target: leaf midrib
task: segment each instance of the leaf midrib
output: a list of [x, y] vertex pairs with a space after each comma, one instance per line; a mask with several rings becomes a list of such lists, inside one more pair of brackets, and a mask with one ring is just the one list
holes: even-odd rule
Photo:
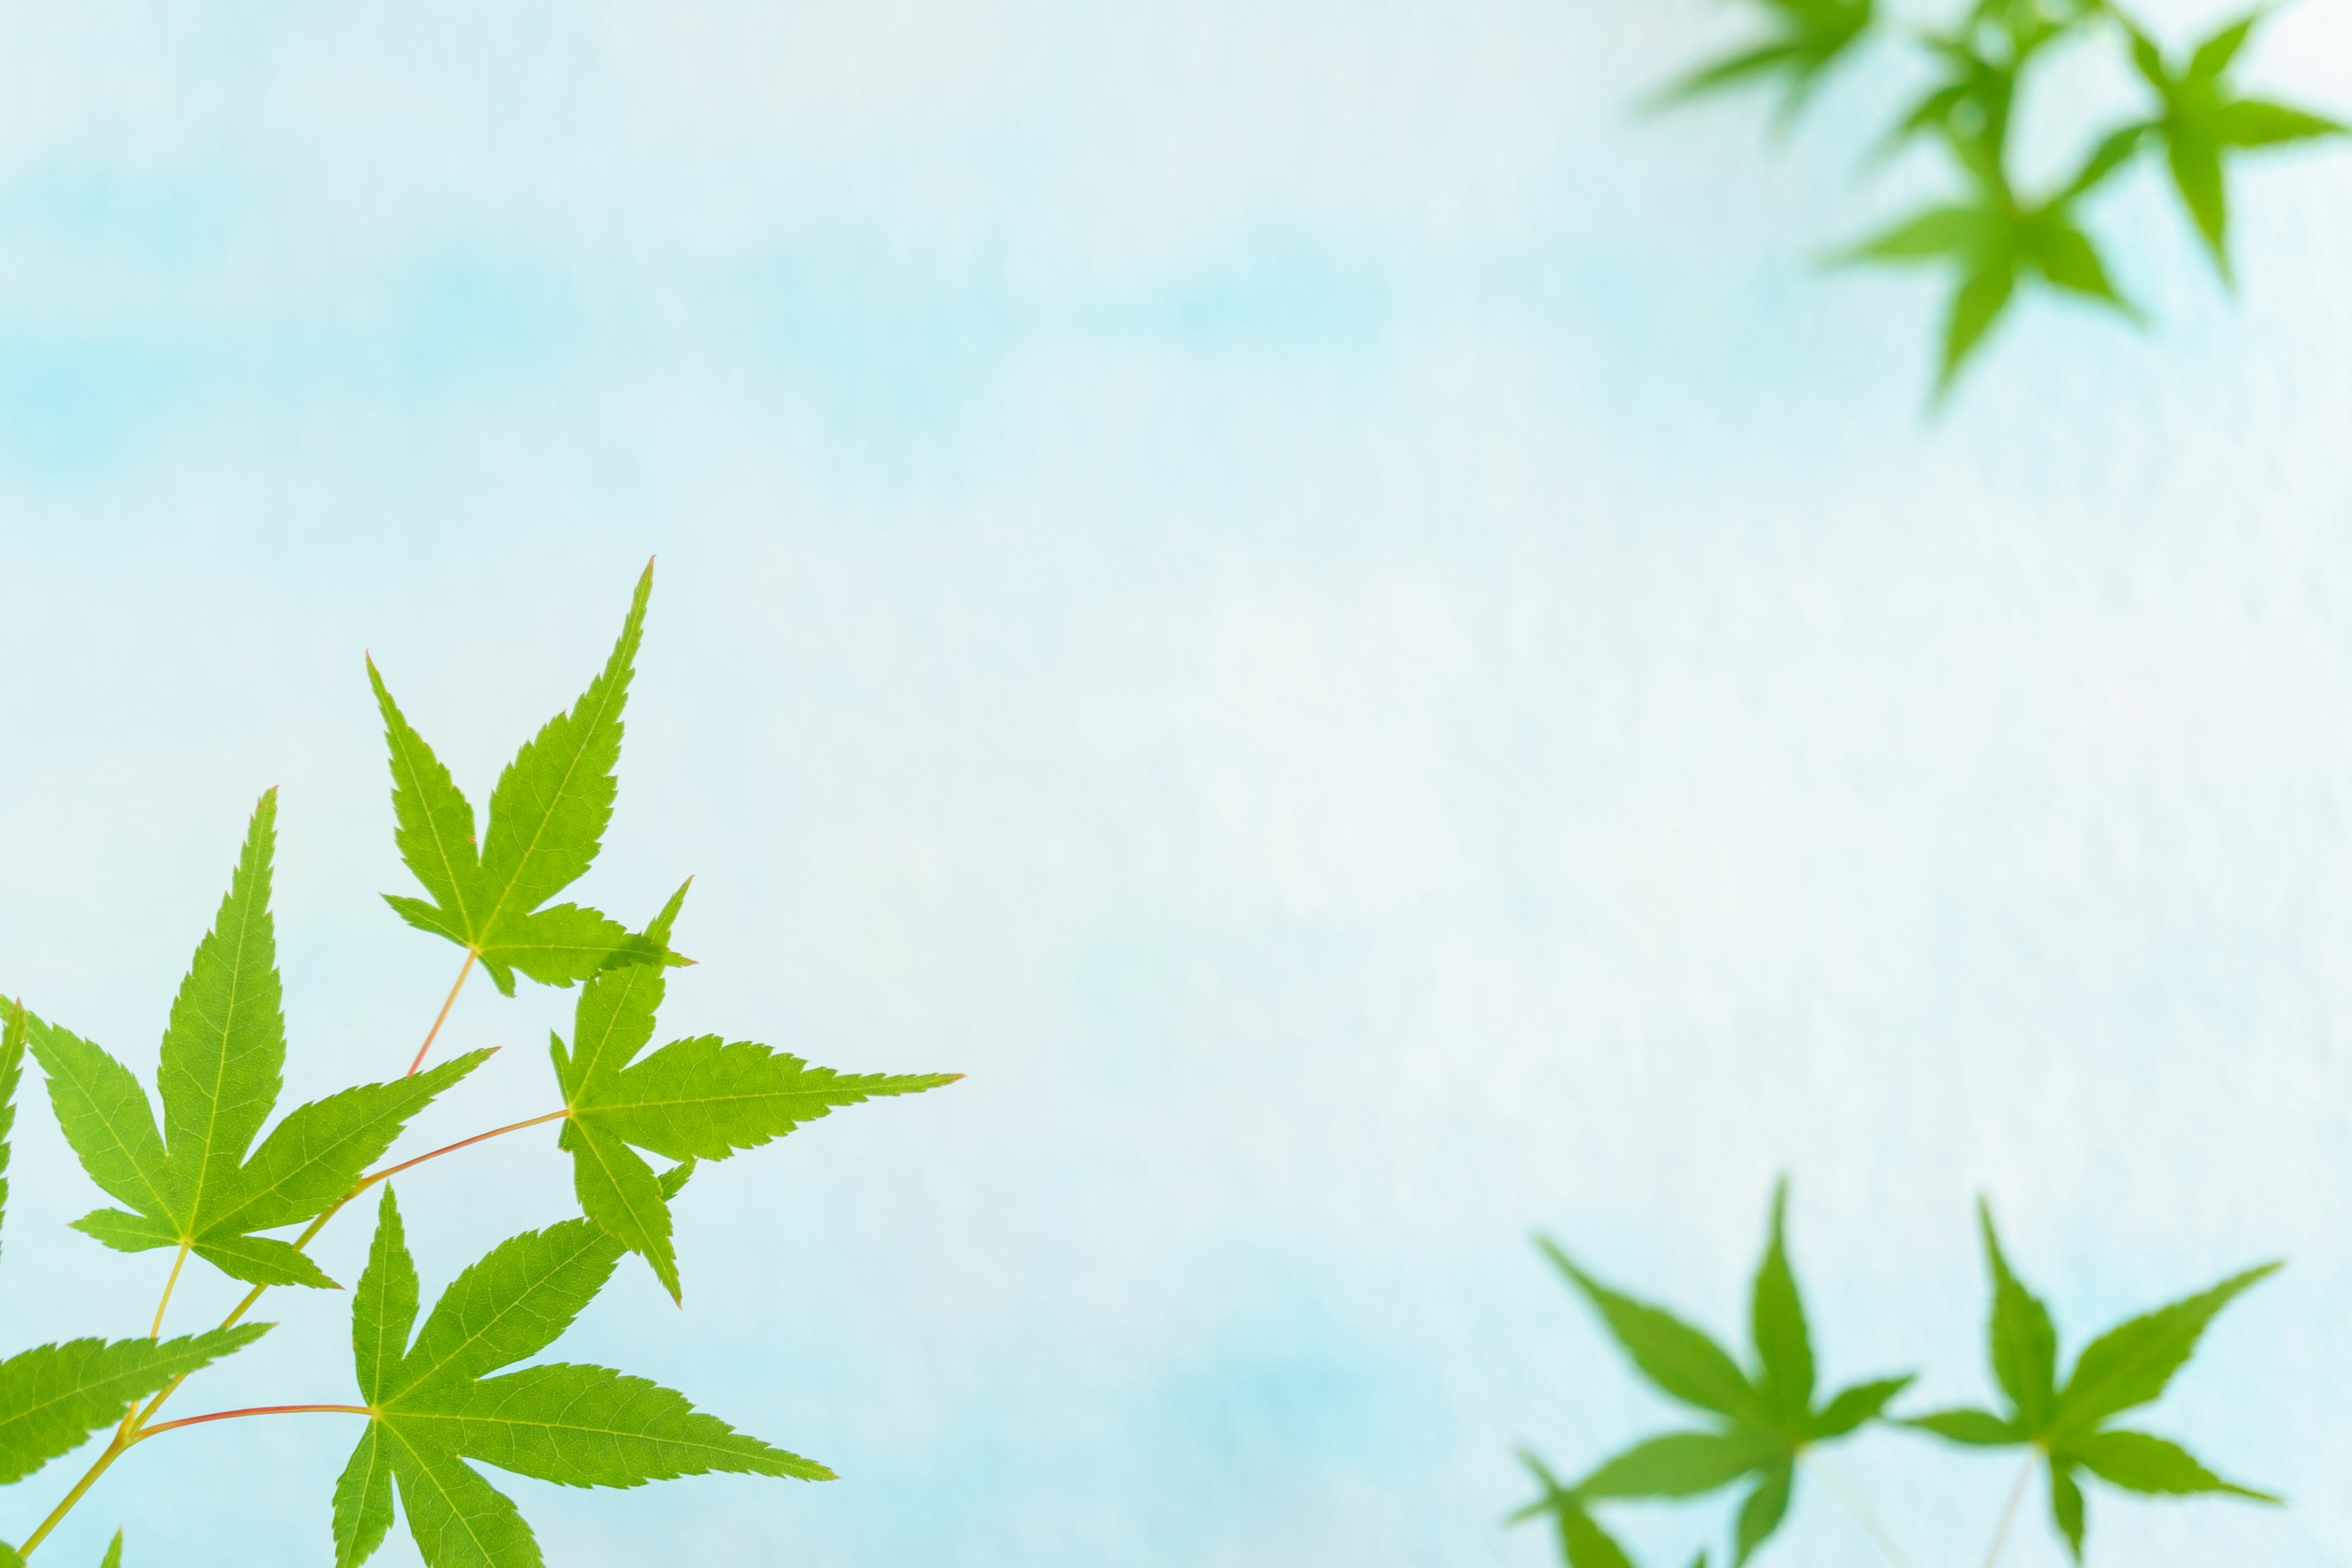
[[[0, 1433], [5, 1433], [22, 1422], [82, 1395], [102, 1394], [109, 1385], [120, 1383], [135, 1384], [142, 1377], [187, 1359], [184, 1354], [172, 1358], [159, 1358], [144, 1367], [127, 1369], [93, 1382], [77, 1384], [58, 1394], [20, 1409], [16, 1414], [0, 1419]], [[126, 1402], [139, 1395], [126, 1392], [122, 1397]], [[101, 1342], [100, 1354], [110, 1348]]]
[[[402, 714], [398, 731], [391, 736], [395, 753], [407, 771], [407, 782], [418, 802], [434, 847], [445, 869], [457, 911], [471, 937], [475, 931], [467, 904], [467, 875], [460, 873], [457, 864], [453, 860], [420, 769], [409, 752], [409, 741], [412, 736], [420, 746], [424, 742]], [[471, 817], [471, 807], [451, 779], [450, 787]], [[478, 876], [478, 853], [467, 873]]]
[[[496, 1558], [478, 1532], [474, 1530], [471, 1516], [465, 1510], [457, 1507], [450, 1491], [436, 1479], [425, 1455], [391, 1423], [379, 1416], [375, 1424], [385, 1427], [410, 1455], [416, 1473], [433, 1483], [449, 1514], [462, 1525], [468, 1539], [484, 1563], [496, 1563]], [[462, 1458], [453, 1453], [448, 1456], [449, 1462], [463, 1465]]]
[[[574, 745], [547, 808], [541, 812], [529, 839], [519, 855], [485, 921], [478, 944], [494, 929], [515, 886], [529, 865], [555, 813], [555, 804], [564, 798], [571, 781], [578, 770], [597, 728], [611, 706], [608, 692], [606, 700], [599, 703], [593, 719], [586, 727], [580, 741]], [[626, 682], [627, 663], [614, 672], [611, 690], [622, 690]], [[634, 644], [627, 650], [627, 660], [633, 661], [635, 649]], [[601, 672], [597, 682], [604, 682]]]
[[[496, 1326], [517, 1310], [558, 1273], [597, 1247], [607, 1244], [608, 1239], [590, 1227], [585, 1227], [586, 1238], [583, 1244], [551, 1268], [537, 1281], [516, 1299], [499, 1308], [478, 1327], [452, 1347], [446, 1355], [416, 1376], [406, 1376], [414, 1346], [402, 1358], [401, 1369], [405, 1377], [397, 1393], [411, 1392], [434, 1379], [457, 1362], [467, 1349], [478, 1342]], [[508, 1363], [499, 1363], [485, 1370], [492, 1372]], [[425, 1331], [432, 1326], [428, 1317]]]
[[[215, 1163], [215, 1139], [220, 1110], [220, 1099], [228, 1068], [229, 1039], [233, 1031], [242, 985], [245, 953], [256, 903], [266, 901], [266, 892], [257, 900], [249, 887], [239, 909], [236, 947], [230, 968], [229, 997], [219, 1029], [220, 1047], [202, 1150], [198, 1158], [196, 1188], [191, 1198], [187, 1218], [181, 1222], [184, 1241], [193, 1242], [198, 1235], [205, 1192]], [[267, 869], [257, 871], [257, 876], [267, 876]], [[241, 1167], [241, 1157], [235, 1163]]]
[[[630, 965], [616, 980], [625, 989], [609, 1010], [604, 1026], [596, 1038], [593, 1054], [584, 1051], [585, 1040], [575, 1037], [572, 1052], [572, 1062], [581, 1086], [580, 1094], [589, 1093], [598, 1079], [615, 1080], [628, 1064], [608, 1068], [604, 1065], [606, 1049], [620, 1026], [624, 1005], [635, 1000], [635, 988], [644, 979], [662, 980], [659, 971], [645, 965]], [[653, 1025], [648, 1017], [646, 1032], [650, 1041]], [[608, 979], [604, 984], [617, 983]]]
[[[441, 1411], [409, 1410], [389, 1405], [380, 1407], [378, 1419], [388, 1425], [409, 1422], [478, 1423], [488, 1425], [572, 1433], [593, 1437], [624, 1439], [738, 1458], [759, 1457], [747, 1455], [743, 1451], [704, 1441], [656, 1436], [607, 1427], [584, 1426], [559, 1420], [519, 1419], [506, 1416]], [[505, 1469], [495, 1461], [477, 1455], [464, 1455], [464, 1450], [451, 1444], [451, 1451]], [[757, 1443], [759, 1439], [745, 1437], [744, 1441]]]
[[[156, 1184], [156, 1174], [136, 1154], [107, 1112], [102, 1102], [68, 1056], [67, 1076], [126, 1159], [153, 1201], [154, 1207], [145, 1211], [150, 1217], [169, 1221], [169, 1201]], [[140, 1086], [134, 1075], [123, 1070], [141, 1104], [148, 1112], [148, 1131], [152, 1135], [156, 1152], [169, 1159], [160, 1133], [155, 1130], [152, 1108], [146, 1105], [143, 1087]], [[103, 1055], [101, 1048], [87, 1041], [82, 1042], [91, 1052]]]

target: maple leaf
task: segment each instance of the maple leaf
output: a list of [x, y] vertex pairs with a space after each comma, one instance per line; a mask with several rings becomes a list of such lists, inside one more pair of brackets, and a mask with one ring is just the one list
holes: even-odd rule
[[29, 1016], [19, 999], [7, 1008], [5, 1026], [0, 1026], [0, 1217], [4, 1217], [8, 1189], [6, 1175], [15, 1110], [15, 1097], [21, 1081], [23, 1061], [29, 1035]]
[[2096, 301], [2136, 321], [2143, 319], [2137, 307], [2117, 290], [2095, 244], [2075, 222], [2072, 208], [2128, 154], [2128, 149], [2111, 142], [2097, 149], [2074, 181], [2055, 195], [2039, 204], [2021, 203], [1995, 166], [1980, 163], [1973, 199], [1927, 209], [1877, 237], [1832, 258], [1832, 263], [1909, 264], [1941, 260], [1956, 264], [1958, 279], [1948, 315], [1937, 385], [1937, 401], [1947, 396], [1962, 369], [2011, 304], [2021, 279], [2038, 279], [2063, 292]]
[[1692, 72], [1660, 93], [1655, 101], [1663, 107], [1777, 75], [1784, 80], [1780, 117], [1785, 123], [1800, 110], [1824, 75], [1869, 31], [1875, 18], [1875, 0], [1760, 0], [1780, 25], [1778, 35]]
[[2023, 78], [2036, 58], [2100, 12], [2095, 4], [2050, 5], [2039, 0], [1983, 0], [1958, 28], [1948, 33], [1924, 33], [1919, 40], [1942, 66], [1942, 74], [1886, 135], [1878, 148], [1881, 159], [1930, 131], [1942, 134], [1965, 165], [2000, 167], [2005, 163], [2016, 100]]
[[[1517, 1524], [1546, 1517], [1554, 1522], [1563, 1562], [1570, 1568], [1636, 1568], [1626, 1550], [1590, 1514], [1580, 1493], [1563, 1484], [1541, 1459], [1530, 1450], [1521, 1449], [1519, 1457], [1541, 1487], [1541, 1496], [1507, 1517], [1505, 1523]], [[1704, 1553], [1696, 1568], [1705, 1568]]]
[[[553, 1363], [490, 1375], [551, 1345], [608, 1279], [624, 1247], [586, 1220], [571, 1220], [502, 1242], [450, 1284], [411, 1342], [420, 1291], [393, 1191], [386, 1187], [370, 1254], [353, 1297], [354, 1370], [371, 1419], [334, 1490], [332, 1523], [337, 1568], [358, 1568], [383, 1542], [394, 1520], [394, 1487], [426, 1568], [541, 1568], [541, 1555], [520, 1510], [466, 1461], [469, 1459], [570, 1487], [621, 1487], [720, 1470], [814, 1480], [833, 1479], [826, 1468], [737, 1432], [669, 1389], [602, 1367]], [[666, 1178], [666, 1198], [685, 1183], [686, 1166]]]
[[2162, 104], [2162, 113], [2145, 129], [2163, 141], [2173, 183], [2225, 282], [2234, 282], [2227, 242], [2229, 208], [2224, 167], [2225, 154], [2347, 133], [2347, 126], [2325, 117], [2273, 102], [2239, 97], [2224, 78], [2258, 23], [2268, 14], [2265, 8], [2246, 15], [2201, 43], [2178, 71], [2166, 63], [2159, 47], [2128, 21], [2134, 62]]
[[86, 1338], [29, 1349], [0, 1362], [0, 1486], [14, 1482], [80, 1445], [91, 1433], [120, 1421], [134, 1401], [258, 1339], [271, 1325], [246, 1324], [170, 1340], [143, 1339], [112, 1342]]
[[257, 1234], [310, 1220], [341, 1200], [416, 1112], [489, 1056], [478, 1051], [406, 1079], [350, 1089], [297, 1108], [253, 1147], [278, 1099], [286, 1048], [269, 898], [275, 811], [273, 790], [255, 812], [226, 896], [175, 997], [161, 1047], [157, 1081], [164, 1120], [159, 1133], [146, 1090], [130, 1070], [99, 1047], [66, 1029], [26, 1016], [27, 1032], [61, 1129], [92, 1182], [126, 1208], [97, 1210], [74, 1222], [76, 1227], [120, 1251], [180, 1247], [248, 1284], [335, 1286], [316, 1263], [289, 1242]]
[[1702, 1495], [1752, 1477], [1756, 1479], [1738, 1515], [1733, 1563], [1742, 1564], [1778, 1528], [1790, 1506], [1797, 1458], [1812, 1445], [1842, 1438], [1873, 1418], [1912, 1380], [1906, 1375], [1857, 1384], [1817, 1403], [1815, 1359], [1800, 1291], [1785, 1249], [1786, 1181], [1775, 1190], [1767, 1247], [1752, 1284], [1750, 1318], [1756, 1357], [1754, 1372], [1745, 1370], [1710, 1337], [1660, 1308], [1621, 1294], [1597, 1281], [1548, 1237], [1538, 1244], [1591, 1303], [1642, 1374], [1668, 1396], [1717, 1418], [1707, 1426], [1654, 1436], [1606, 1461], [1571, 1488], [1548, 1483], [1548, 1495], [1524, 1512], [1560, 1513], [1563, 1498], [1580, 1512], [1589, 1502], [1612, 1499], [1677, 1498]]
[[1954, 1408], [1904, 1419], [1901, 1424], [1974, 1447], [2033, 1447], [2046, 1466], [2053, 1518], [2076, 1562], [2081, 1562], [2086, 1514], [2077, 1473], [2084, 1471], [2126, 1490], [2162, 1495], [2220, 1493], [2275, 1504], [2278, 1498], [2222, 1479], [2170, 1440], [2107, 1425], [2116, 1415], [2156, 1401], [2192, 1355], [2207, 1326], [2234, 1298], [2283, 1267], [2275, 1262], [2246, 1270], [2208, 1289], [2121, 1323], [2084, 1347], [2063, 1384], [2056, 1377], [2057, 1338], [2047, 1307], [2017, 1279], [2002, 1250], [1988, 1205], [1979, 1204], [1979, 1223], [1993, 1290], [1987, 1341], [1992, 1370], [2009, 1407], [2006, 1415], [1978, 1408]]
[[[550, 1040], [557, 1078], [568, 1110], [559, 1144], [573, 1155], [576, 1191], [585, 1215], [646, 1260], [674, 1300], [682, 1300], [669, 1214], [660, 1182], [638, 1149], [672, 1161], [719, 1160], [775, 1140], [839, 1107], [942, 1087], [962, 1075], [844, 1075], [758, 1044], [700, 1036], [676, 1040], [644, 1057], [667, 986], [661, 966], [634, 965], [603, 972], [583, 986], [575, 1009], [573, 1038], [569, 1049], [559, 1035]], [[646, 931], [647, 942], [666, 949], [688, 888], [682, 885]]]
[[400, 710], [371, 658], [367, 668], [385, 727], [393, 779], [396, 847], [430, 900], [387, 894], [384, 900], [410, 925], [457, 942], [483, 964], [502, 994], [512, 996], [516, 972], [540, 983], [566, 988], [614, 964], [689, 962], [655, 946], [591, 908], [546, 902], [585, 873], [595, 858], [615, 800], [624, 711], [652, 583], [650, 563], [636, 587], [622, 632], [603, 669], [571, 709], [551, 719], [502, 771], [490, 797], [487, 833], [477, 847], [475, 811], [446, 769]]
[[[161, 1342], [152, 1338], [112, 1342], [89, 1338], [29, 1349], [0, 1362], [0, 1486], [14, 1482], [80, 1445], [90, 1434], [121, 1419], [132, 1402], [260, 1337], [269, 1325], [255, 1324]], [[30, 1035], [31, 1019], [20, 1002], [11, 1006], [0, 1033], [0, 1172], [6, 1168], [16, 1092], [21, 1081], [22, 1058]], [[0, 1565], [19, 1560], [11, 1549], [0, 1544]]]

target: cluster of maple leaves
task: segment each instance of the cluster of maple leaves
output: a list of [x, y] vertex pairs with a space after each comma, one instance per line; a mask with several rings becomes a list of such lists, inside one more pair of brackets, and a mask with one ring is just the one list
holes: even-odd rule
[[[148, 1336], [43, 1345], [0, 1361], [0, 1486], [24, 1479], [111, 1425], [116, 1433], [98, 1460], [21, 1547], [0, 1543], [0, 1568], [18, 1568], [121, 1453], [166, 1431], [230, 1415], [324, 1412], [364, 1418], [364, 1429], [333, 1492], [331, 1522], [336, 1568], [356, 1568], [382, 1545], [399, 1507], [428, 1568], [540, 1568], [541, 1552], [520, 1512], [468, 1460], [566, 1485], [620, 1487], [717, 1470], [824, 1480], [826, 1468], [736, 1431], [670, 1389], [603, 1367], [551, 1363], [502, 1372], [550, 1347], [634, 1252], [673, 1299], [682, 1299], [670, 1210], [697, 1166], [760, 1146], [844, 1105], [941, 1087], [956, 1075], [844, 1076], [758, 1044], [695, 1036], [649, 1051], [669, 968], [688, 963], [669, 946], [685, 888], [640, 931], [580, 904], [551, 902], [593, 865], [614, 805], [622, 719], [653, 582], [647, 567], [610, 659], [584, 694], [523, 746], [498, 780], [478, 841], [474, 809], [368, 665], [390, 746], [398, 849], [429, 898], [387, 897], [402, 919], [465, 950], [458, 984], [477, 963], [510, 996], [517, 978], [580, 990], [572, 1040], [552, 1046], [559, 1108], [487, 1135], [558, 1122], [582, 1215], [508, 1239], [457, 1278], [417, 1327], [421, 1294], [389, 1176], [463, 1144], [373, 1172], [416, 1112], [458, 1085], [492, 1053], [480, 1049], [389, 1080], [351, 1088], [289, 1111], [263, 1135], [278, 1102], [287, 1048], [270, 900], [276, 792], [260, 798], [222, 904], [177, 993], [161, 1044], [154, 1106], [138, 1077], [99, 1046], [14, 1004], [0, 1037], [0, 1204], [5, 1204], [7, 1142], [26, 1054], [39, 1063], [59, 1127], [90, 1180], [115, 1203], [74, 1223], [110, 1248], [173, 1253]], [[269, 1288], [336, 1286], [306, 1249], [337, 1212], [375, 1184], [383, 1185], [373, 1245], [350, 1297], [359, 1404], [287, 1405], [160, 1422], [157, 1413], [190, 1374], [262, 1339], [269, 1325], [243, 1321]], [[205, 1333], [163, 1337], [173, 1286], [192, 1258], [252, 1288], [225, 1322]], [[105, 1567], [122, 1562], [119, 1531]]]
[[[1957, 278], [1943, 335], [1937, 393], [1942, 397], [2026, 281], [2092, 300], [2137, 322], [2144, 313], [2119, 289], [2081, 217], [2086, 202], [2147, 151], [2160, 151], [2173, 188], [2226, 283], [2231, 280], [2226, 163], [2238, 153], [2346, 133], [2344, 124], [2315, 113], [2243, 94], [2231, 79], [2232, 67], [2269, 8], [2250, 12], [2194, 46], [2182, 60], [2169, 58], [2143, 25], [2115, 0], [1976, 0], [1955, 26], [1906, 35], [1932, 59], [1934, 80], [1886, 137], [1885, 153], [1929, 137], [1948, 152], [1963, 192], [1839, 256], [1858, 263], [1945, 262]], [[2048, 190], [2022, 190], [2016, 178], [2012, 132], [2021, 92], [2030, 72], [2067, 44], [2102, 37], [2121, 44], [2147, 93], [2146, 110], [2099, 136], [2071, 176]], [[1878, 34], [1895, 30], [1878, 0], [1758, 0], [1778, 29], [1768, 40], [1691, 74], [1664, 95], [1670, 103], [1752, 81], [1780, 80], [1783, 122], [1796, 115], [1830, 70]]]
[[[2049, 1310], [2012, 1273], [1988, 1207], [1979, 1205], [1979, 1226], [1993, 1292], [1987, 1333], [1990, 1364], [2007, 1409], [1956, 1408], [1891, 1417], [1885, 1408], [1914, 1382], [1910, 1373], [1859, 1383], [1819, 1402], [1811, 1331], [1785, 1245], [1786, 1183], [1774, 1194], [1766, 1251], [1753, 1280], [1750, 1311], [1755, 1370], [1745, 1369], [1710, 1336], [1664, 1309], [1620, 1293], [1596, 1279], [1549, 1238], [1538, 1238], [1544, 1252], [1591, 1305], [1637, 1370], [1664, 1394], [1705, 1415], [1707, 1426], [1644, 1439], [1569, 1484], [1532, 1452], [1522, 1453], [1542, 1492], [1512, 1520], [1551, 1519], [1570, 1568], [1634, 1568], [1630, 1555], [1593, 1516], [1592, 1505], [1612, 1500], [1694, 1498], [1754, 1479], [1736, 1519], [1731, 1561], [1743, 1565], [1784, 1521], [1799, 1467], [1811, 1451], [1876, 1420], [1971, 1447], [2028, 1448], [2033, 1465], [2044, 1473], [2052, 1519], [2075, 1561], [2082, 1562], [2087, 1519], [2080, 1479], [2085, 1473], [2131, 1492], [2175, 1496], [2216, 1492], [2274, 1504], [2279, 1499], [2221, 1479], [2172, 1440], [2110, 1425], [2116, 1416], [2155, 1402], [2193, 1354], [2206, 1329], [2223, 1307], [2281, 1267], [2267, 1263], [2115, 1327], [2084, 1348], [2063, 1384], [2057, 1376], [2057, 1339]], [[2004, 1514], [1987, 1563], [1997, 1560], [2010, 1521]]]

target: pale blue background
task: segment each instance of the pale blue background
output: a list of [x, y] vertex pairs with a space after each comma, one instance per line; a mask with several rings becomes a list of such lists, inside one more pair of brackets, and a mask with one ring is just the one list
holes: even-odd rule
[[[1630, 100], [1738, 28], [1697, 0], [796, 1], [47, 4], [0, 5], [0, 944], [7, 984], [142, 1067], [257, 790], [284, 787], [280, 908], [297, 1096], [400, 1068], [455, 966], [373, 898], [399, 888], [363, 647], [474, 791], [601, 658], [638, 564], [661, 557], [615, 830], [585, 895], [635, 919], [696, 871], [670, 1023], [764, 1039], [849, 1069], [965, 1069], [950, 1092], [852, 1112], [709, 1174], [684, 1206], [685, 1315], [634, 1264], [558, 1353], [623, 1363], [844, 1472], [823, 1489], [728, 1479], [597, 1495], [514, 1483], [554, 1563], [1153, 1568], [1539, 1564], [1549, 1542], [1502, 1529], [1522, 1438], [1575, 1468], [1664, 1421], [1526, 1244], [1541, 1224], [1612, 1276], [1735, 1329], [1772, 1172], [1795, 1173], [1797, 1243], [1832, 1374], [1923, 1366], [1931, 1399], [1979, 1395], [1980, 1286], [1967, 1205], [1989, 1190], [2069, 1339], [2263, 1256], [2295, 1266], [2229, 1317], [2153, 1424], [2296, 1507], [2094, 1501], [2102, 1563], [2352, 1563], [2352, 153], [2281, 155], [2241, 184], [2243, 299], [2221, 297], [2152, 178], [2119, 185], [2099, 219], [2157, 331], [2033, 300], [1937, 427], [1920, 422], [1935, 284], [1818, 276], [1812, 256], [1902, 209], [1931, 166], [1857, 182], [1852, 158], [1894, 87], [1858, 79], [1778, 157], [1748, 104], [1641, 123]], [[127, 1521], [133, 1568], [326, 1563], [326, 1493], [353, 1434], [321, 1416], [205, 1427], [126, 1460], [38, 1561], [81, 1565]], [[0, 1295], [7, 1346], [90, 1324], [142, 1329], [160, 1271], [58, 1228], [94, 1201], [36, 1098], [22, 1121]], [[1921, 1566], [1977, 1563], [2012, 1469], [1877, 1433], [1837, 1453]], [[497, 1237], [565, 1212], [552, 1152], [520, 1139], [402, 1183], [430, 1289]], [[472, 989], [451, 1044], [514, 1046], [415, 1134], [422, 1148], [550, 1102], [541, 1042], [564, 999]], [[186, 1391], [184, 1407], [351, 1396], [341, 1301], [284, 1294], [275, 1343]], [[2280, 92], [2352, 109], [2352, 17], [2306, 0], [2247, 59]], [[1771, 1563], [1877, 1562], [1832, 1494], [1810, 1481]], [[1649, 1562], [1680, 1566], [1716, 1516], [1626, 1513]], [[74, 1473], [64, 1462], [0, 1499], [0, 1535], [19, 1536]], [[2032, 126], [2043, 151], [2114, 82], [2086, 68]], [[2222, 8], [2183, 0], [2149, 8], [2179, 38]], [[321, 1255], [352, 1271], [365, 1225], [341, 1221]], [[228, 1291], [202, 1279], [174, 1321], [197, 1323]], [[2037, 1517], [2008, 1562], [2058, 1562]]]

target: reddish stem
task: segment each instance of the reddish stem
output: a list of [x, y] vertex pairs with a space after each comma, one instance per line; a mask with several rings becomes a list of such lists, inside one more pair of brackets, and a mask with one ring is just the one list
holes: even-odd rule
[[405, 1076], [413, 1076], [417, 1073], [453, 1006], [457, 995], [470, 973], [478, 954], [469, 948], [460, 971], [428, 1033], [410, 1066]]
[[373, 1412], [367, 1407], [345, 1405], [318, 1404], [240, 1408], [175, 1420], [143, 1428], [133, 1441], [142, 1441], [171, 1430], [216, 1421], [251, 1416], [306, 1413], [337, 1413], [373, 1415]]
[[388, 1179], [418, 1164], [487, 1140], [570, 1116], [570, 1107], [556, 1110], [483, 1132], [418, 1156], [398, 1164], [362, 1177], [352, 1192], [337, 1204], [338, 1208], [373, 1184]]

